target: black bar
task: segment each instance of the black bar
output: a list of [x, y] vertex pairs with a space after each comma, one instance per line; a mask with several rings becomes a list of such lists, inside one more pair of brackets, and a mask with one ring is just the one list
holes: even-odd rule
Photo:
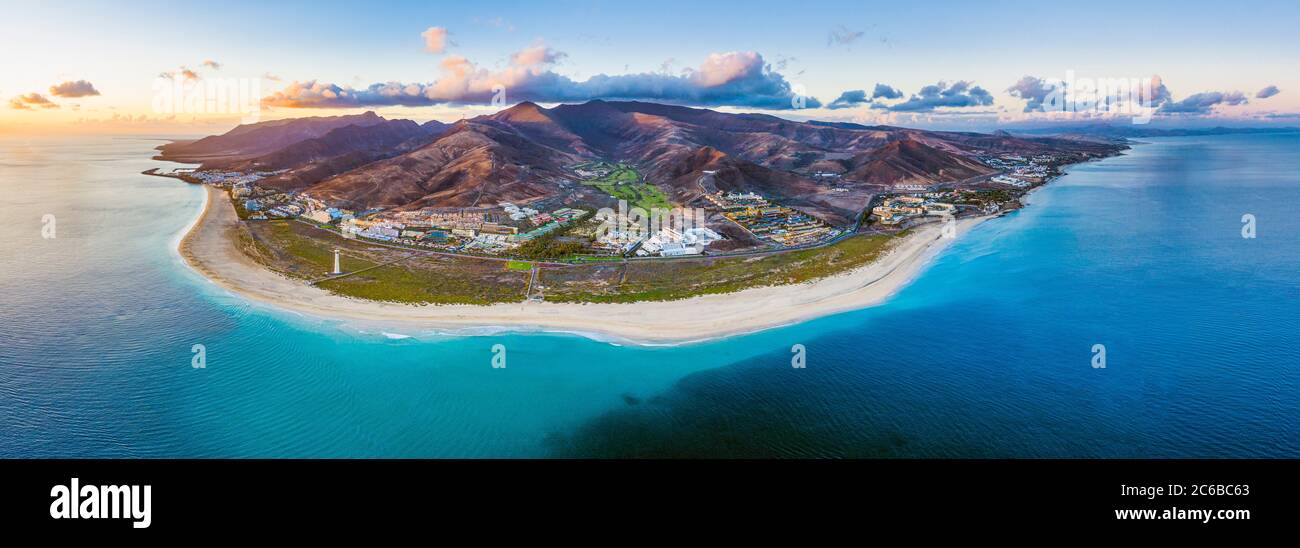
[[[1193, 535], [1281, 528], [1295, 520], [1295, 461], [1073, 460], [661, 461], [192, 460], [19, 460], [0, 462], [7, 484], [0, 515], [7, 528], [138, 535], [218, 529], [225, 532], [260, 530], [396, 531], [421, 529], [435, 522], [454, 529], [478, 520], [496, 521], [499, 527], [552, 527], [575, 520], [666, 525], [665, 519], [722, 519], [723, 515], [745, 515], [749, 521], [775, 527], [869, 519], [883, 528], [938, 528], [973, 525], [991, 531], [1018, 531], [1028, 526], [1062, 527], [1080, 531], [1145, 531]], [[76, 477], [80, 486], [150, 485], [150, 526], [137, 530], [132, 519], [51, 518], [52, 487], [69, 484]], [[1171, 509], [1250, 512], [1233, 520], [1165, 519], [1117, 520], [1115, 510]], [[1122, 493], [1121, 486], [1164, 489], [1164, 494]], [[1168, 494], [1170, 484], [1189, 490], [1181, 495]]]

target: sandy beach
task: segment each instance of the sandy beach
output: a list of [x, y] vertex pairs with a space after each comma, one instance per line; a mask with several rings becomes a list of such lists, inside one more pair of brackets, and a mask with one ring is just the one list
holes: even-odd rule
[[[485, 327], [523, 331], [557, 331], [577, 333], [634, 344], [676, 344], [696, 342], [787, 325], [835, 313], [864, 308], [881, 303], [915, 278], [935, 256], [955, 240], [942, 238], [939, 224], [927, 225], [896, 241], [882, 259], [857, 270], [803, 284], [755, 288], [728, 294], [699, 296], [684, 300], [627, 304], [585, 304], [534, 302], [490, 305], [415, 305], [362, 300], [340, 296], [269, 271], [238, 250], [227, 233], [238, 228], [238, 216], [223, 191], [205, 186], [207, 194], [204, 211], [178, 244], [178, 251], [185, 262], [212, 282], [250, 300], [321, 318], [359, 320], [408, 328], [465, 333]], [[958, 237], [989, 217], [959, 220]]]

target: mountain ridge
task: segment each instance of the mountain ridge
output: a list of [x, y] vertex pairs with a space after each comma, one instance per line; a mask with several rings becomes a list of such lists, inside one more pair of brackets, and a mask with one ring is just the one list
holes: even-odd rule
[[978, 158], [998, 154], [1068, 153], [1083, 159], [1116, 153], [1122, 145], [1051, 137], [1021, 137], [1003, 133], [946, 132], [835, 122], [799, 122], [764, 114], [734, 114], [705, 109], [643, 102], [598, 100], [548, 108], [529, 102], [451, 124], [387, 120], [371, 112], [359, 115], [268, 122], [187, 143], [160, 147], [166, 159], [207, 155], [202, 168], [288, 170], [264, 180], [267, 185], [357, 209], [464, 208], [587, 194], [590, 187], [577, 184], [571, 166], [594, 159], [637, 165], [645, 181], [660, 188], [676, 203], [685, 204], [702, 197], [705, 175], [717, 190], [755, 191], [789, 203], [802, 204], [834, 222], [847, 222], [863, 207], [860, 189], [963, 180], [996, 172]]

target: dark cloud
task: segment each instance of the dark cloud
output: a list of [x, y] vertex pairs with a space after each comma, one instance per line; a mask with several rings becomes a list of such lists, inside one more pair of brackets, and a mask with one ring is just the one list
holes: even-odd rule
[[1158, 112], [1164, 114], [1209, 114], [1215, 106], [1222, 105], [1236, 106], [1249, 102], [1243, 92], [1235, 91], [1232, 92], [1204, 92], [1191, 95], [1180, 101], [1170, 101], [1163, 104]]
[[211, 59], [206, 59], [202, 62], [202, 66], [214, 70], [220, 70], [222, 67], [223, 64]]
[[844, 92], [836, 99], [826, 106], [830, 109], [840, 109], [849, 108], [870, 103], [876, 99], [901, 99], [904, 95], [902, 92], [888, 85], [877, 83], [869, 97], [865, 90], [849, 90]]
[[873, 91], [872, 99], [877, 99], [881, 98], [886, 99], [898, 99], [902, 98], [904, 94], [900, 91], [888, 85], [877, 83]]
[[[1066, 108], [1064, 102], [1074, 100], [1070, 95], [1067, 82], [1057, 79], [1047, 79], [1026, 75], [1006, 90], [1010, 95], [1027, 101], [1023, 112], [1056, 111]], [[1142, 106], [1155, 108], [1171, 100], [1171, 94], [1159, 76], [1151, 77], [1149, 85], [1137, 85], [1137, 100]], [[1127, 89], [1106, 91], [1093, 89], [1089, 90], [1078, 89], [1082, 93], [1094, 96], [1093, 101], [1101, 101], [1110, 105], [1119, 105], [1129, 97], [1124, 93]], [[1096, 95], [1105, 95], [1108, 97], [1096, 97]]]
[[827, 46], [849, 46], [862, 38], [866, 34], [862, 31], [854, 31], [842, 25], [833, 29], [828, 33]]
[[1259, 99], [1265, 99], [1276, 95], [1280, 93], [1280, 89], [1275, 85], [1270, 85], [1258, 91], [1255, 97]]
[[58, 97], [74, 98], [92, 96], [99, 96], [100, 94], [91, 83], [85, 80], [80, 80], [76, 81], [67, 81], [50, 87], [49, 91], [51, 95]]
[[849, 108], [867, 103], [871, 100], [866, 96], [865, 90], [849, 90], [843, 92], [839, 97], [826, 106], [830, 109], [840, 109]]
[[[1222, 105], [1234, 106], [1248, 103], [1248, 97], [1240, 91], [1224, 92], [1204, 92], [1191, 95], [1179, 101], [1174, 101], [1171, 93], [1160, 76], [1153, 76], [1148, 84], [1136, 86], [1137, 100], [1142, 107], [1157, 109], [1157, 114], [1170, 115], [1202, 115], [1212, 113], [1215, 107]], [[1073, 100], [1067, 82], [1025, 76], [1007, 90], [1010, 95], [1026, 100], [1025, 112], [1064, 110], [1063, 102]], [[1100, 90], [1088, 88], [1087, 84], [1076, 82], [1076, 91], [1084, 95], [1095, 94], [1090, 100], [1090, 104], [1122, 105], [1123, 101], [1132, 100], [1128, 89], [1107, 91], [1105, 87]], [[1274, 86], [1269, 86], [1260, 91], [1255, 97], [1262, 98], [1274, 95], [1280, 91]]]
[[1043, 106], [1053, 95], [1062, 93], [1062, 83], [1058, 81], [1049, 81], [1041, 78], [1030, 76], [1025, 76], [1006, 90], [1010, 95], [1028, 101], [1023, 112], [1031, 112], [1043, 110]]
[[314, 81], [296, 82], [262, 100], [264, 105], [294, 108], [364, 107], [393, 105], [416, 106], [440, 104], [489, 104], [503, 89], [505, 101], [577, 102], [595, 99], [628, 100], [645, 100], [704, 106], [733, 106], [780, 110], [796, 108], [797, 99], [803, 99], [799, 107], [816, 108], [822, 104], [814, 97], [798, 97], [789, 82], [779, 73], [771, 70], [756, 52], [735, 52], [711, 54], [697, 69], [689, 69], [678, 75], [651, 73], [594, 76], [584, 81], [576, 81], [551, 70], [551, 66], [565, 55], [540, 45], [513, 54], [506, 68], [496, 71], [485, 70], [462, 56], [449, 56], [442, 61], [440, 78], [432, 83], [380, 83], [361, 89]]
[[958, 81], [950, 85], [942, 81], [937, 84], [923, 87], [919, 93], [913, 95], [906, 101], [894, 105], [874, 104], [873, 108], [881, 109], [896, 112], [930, 112], [938, 108], [961, 108], [993, 105], [993, 96], [987, 91], [966, 81]]

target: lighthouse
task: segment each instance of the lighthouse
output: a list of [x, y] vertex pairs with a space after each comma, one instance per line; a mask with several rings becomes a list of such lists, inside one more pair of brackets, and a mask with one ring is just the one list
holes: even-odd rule
[[334, 265], [332, 274], [341, 274], [340, 263], [340, 259], [339, 250], [335, 248], [334, 253]]

